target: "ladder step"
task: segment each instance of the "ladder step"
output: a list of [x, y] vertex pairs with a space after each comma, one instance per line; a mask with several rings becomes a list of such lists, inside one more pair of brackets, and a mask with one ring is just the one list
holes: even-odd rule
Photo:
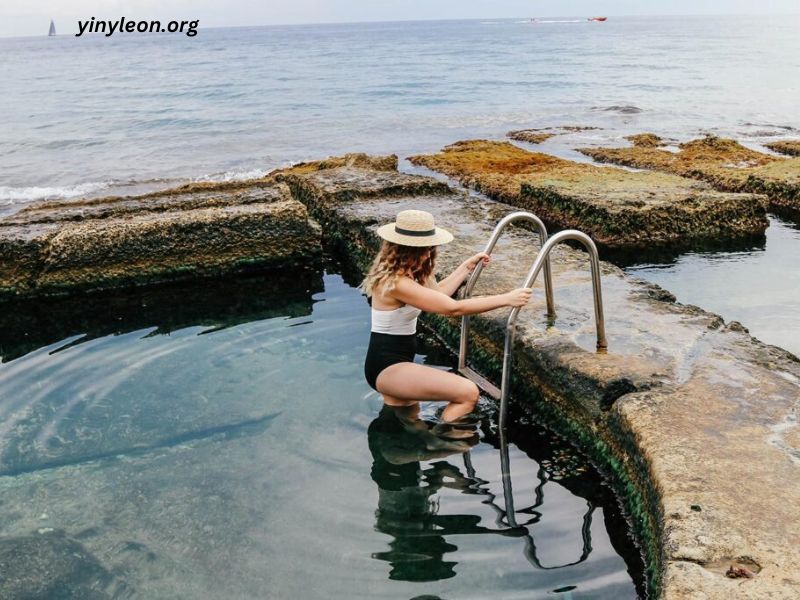
[[482, 390], [498, 401], [501, 397], [501, 390], [494, 385], [485, 378], [473, 370], [468, 367], [463, 367], [465, 368], [459, 369], [459, 373], [468, 379], [472, 381]]

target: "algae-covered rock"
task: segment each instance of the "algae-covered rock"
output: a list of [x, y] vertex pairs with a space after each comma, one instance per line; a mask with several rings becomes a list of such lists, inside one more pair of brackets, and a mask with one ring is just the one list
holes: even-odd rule
[[655, 134], [649, 133], [642, 133], [624, 137], [637, 147], [656, 147], [664, 145], [665, 143], [663, 139]]
[[783, 140], [765, 144], [766, 147], [776, 152], [792, 156], [800, 156], [800, 140]]
[[323, 160], [297, 163], [289, 167], [273, 170], [268, 176], [295, 174], [296, 175], [305, 174], [320, 170], [324, 170], [341, 167], [353, 167], [381, 171], [397, 171], [397, 155], [374, 156], [363, 153], [350, 153], [340, 157], [330, 157]]
[[558, 134], [532, 129], [526, 129], [524, 130], [520, 130], [508, 131], [507, 136], [511, 139], [521, 141], [533, 144], [539, 144], [553, 137]]
[[67, 202], [48, 202], [36, 204], [0, 221], [0, 298], [41, 296], [198, 278], [266, 268], [300, 266], [321, 253], [319, 228], [308, 219], [306, 208], [289, 194], [287, 188], [271, 179], [252, 182], [192, 184], [180, 188], [133, 197], [115, 197]]
[[751, 194], [734, 194], [715, 191], [709, 186], [671, 175], [635, 172], [589, 165], [525, 150], [506, 142], [472, 140], [452, 144], [437, 154], [410, 157], [412, 162], [444, 173], [496, 199], [531, 211], [558, 227], [573, 227], [584, 231], [603, 244], [616, 247], [632, 247], [751, 235], [763, 232], [768, 225], [764, 198]]
[[636, 145], [626, 148], [579, 148], [580, 152], [598, 161], [638, 168], [651, 169], [709, 182], [716, 189], [724, 191], [762, 193], [767, 195], [773, 208], [795, 211], [800, 210], [800, 159], [784, 159], [750, 149], [731, 139], [709, 136], [680, 144], [678, 153], [647, 145]]

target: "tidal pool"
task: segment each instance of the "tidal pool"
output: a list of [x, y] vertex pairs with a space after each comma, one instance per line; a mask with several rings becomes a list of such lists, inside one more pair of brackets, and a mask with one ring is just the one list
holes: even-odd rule
[[679, 302], [695, 304], [707, 310], [720, 314], [726, 321], [737, 320], [747, 327], [752, 335], [769, 344], [780, 346], [800, 357], [800, 338], [797, 334], [800, 323], [800, 260], [797, 253], [800, 248], [800, 225], [786, 218], [770, 214], [770, 224], [765, 236], [752, 242], [720, 243], [714, 248], [698, 248], [679, 254], [658, 254], [641, 252], [636, 256], [617, 256], [610, 252], [608, 258], [625, 268], [626, 272], [657, 284], [673, 293]]
[[[369, 308], [363, 297], [338, 274], [328, 270], [277, 282], [274, 276], [7, 307], [0, 314], [0, 592], [0, 597], [129, 598], [561, 598], [624, 599], [641, 594], [642, 564], [613, 495], [589, 462], [558, 436], [534, 424], [517, 424], [501, 439], [496, 428], [494, 403], [482, 400], [478, 433], [467, 453], [448, 446], [432, 450], [392, 414], [381, 410], [381, 399], [364, 381], [362, 367], [369, 334]], [[451, 368], [453, 357], [428, 340], [416, 360]], [[433, 420], [436, 406], [425, 406], [421, 416]], [[501, 461], [511, 466], [504, 481]]]

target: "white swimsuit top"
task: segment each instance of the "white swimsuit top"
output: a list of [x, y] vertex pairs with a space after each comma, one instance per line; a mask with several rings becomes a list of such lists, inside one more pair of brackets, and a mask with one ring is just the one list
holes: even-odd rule
[[392, 310], [378, 310], [372, 307], [371, 316], [371, 331], [373, 332], [397, 335], [407, 335], [416, 333], [417, 317], [422, 311], [415, 307], [407, 304]]

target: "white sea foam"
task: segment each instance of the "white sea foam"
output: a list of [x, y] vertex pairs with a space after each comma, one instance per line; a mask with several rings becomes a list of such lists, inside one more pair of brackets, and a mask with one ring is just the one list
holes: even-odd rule
[[89, 182], [73, 186], [55, 187], [46, 187], [40, 186], [24, 187], [0, 186], [0, 202], [7, 204], [23, 203], [43, 199], [68, 199], [87, 195], [107, 188], [111, 186], [113, 182], [107, 181], [105, 182]]
[[226, 171], [226, 172], [200, 176], [192, 179], [193, 182], [224, 182], [237, 181], [260, 178], [263, 177], [269, 173], [271, 169], [263, 169], [255, 168], [253, 169], [239, 171], [235, 170]]

